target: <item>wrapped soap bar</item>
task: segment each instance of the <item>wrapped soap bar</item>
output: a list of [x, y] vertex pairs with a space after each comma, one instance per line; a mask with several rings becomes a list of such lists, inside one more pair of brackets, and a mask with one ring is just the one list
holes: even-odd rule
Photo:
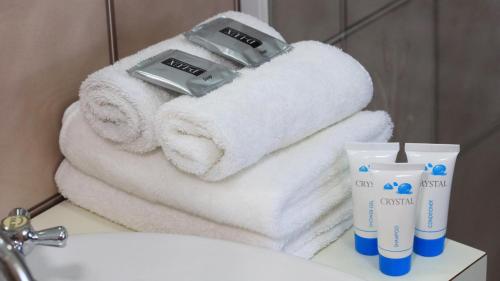
[[177, 50], [168, 50], [141, 62], [127, 70], [130, 75], [156, 85], [178, 93], [199, 97], [223, 85], [232, 81], [236, 76], [236, 72], [224, 66], [208, 60]]
[[267, 34], [232, 19], [223, 17], [220, 17], [213, 20], [195, 27], [190, 31], [184, 33], [187, 39], [213, 52], [238, 63], [245, 66], [256, 67], [278, 55], [291, 49], [291, 46], [284, 42]]

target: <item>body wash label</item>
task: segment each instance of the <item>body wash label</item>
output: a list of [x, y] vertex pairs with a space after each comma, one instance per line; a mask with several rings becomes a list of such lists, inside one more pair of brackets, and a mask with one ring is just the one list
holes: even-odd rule
[[377, 225], [375, 217], [375, 203], [376, 191], [374, 187], [373, 177], [369, 171], [371, 162], [377, 161], [387, 163], [394, 163], [399, 149], [399, 143], [369, 143], [354, 142], [346, 144], [346, 149], [349, 160], [350, 170], [352, 181], [352, 186], [354, 213], [353, 225], [354, 224], [356, 250], [361, 253], [367, 255], [373, 255], [377, 254], [376, 238], [377, 238]]

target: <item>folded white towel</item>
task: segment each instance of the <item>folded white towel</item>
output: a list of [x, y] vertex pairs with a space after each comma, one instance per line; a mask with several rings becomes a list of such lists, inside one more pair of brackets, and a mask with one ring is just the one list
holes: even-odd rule
[[157, 137], [168, 159], [181, 170], [197, 175], [205, 180], [214, 181], [222, 179], [256, 162], [267, 154], [296, 142], [359, 111], [367, 105], [371, 99], [373, 90], [371, 78], [367, 72], [356, 60], [336, 47], [319, 42], [306, 41], [293, 44], [293, 48], [290, 52], [277, 57], [255, 69], [248, 68], [240, 70], [240, 75], [233, 82], [215, 90], [202, 98], [180, 97], [161, 106], [156, 117], [155, 129]]
[[183, 173], [170, 164], [159, 150], [140, 155], [125, 152], [118, 149], [112, 144], [95, 135], [83, 119], [78, 107], [72, 106], [66, 112], [60, 137], [61, 150], [66, 157], [77, 169], [110, 185], [150, 201], [159, 203], [182, 211], [218, 222], [241, 227], [276, 238], [285, 236], [318, 217], [347, 195], [349, 189], [329, 188], [346, 180], [347, 164], [345, 160], [337, 161], [342, 154], [345, 141], [387, 141], [392, 133], [392, 122], [386, 112], [361, 112], [338, 124], [322, 131], [294, 145], [276, 152], [262, 159], [259, 164], [217, 183], [203, 181], [194, 176]]
[[347, 229], [351, 226], [351, 219], [352, 211], [350, 199], [329, 210], [327, 214], [317, 220], [305, 229], [281, 239], [275, 239], [237, 227], [222, 224], [185, 213], [160, 204], [153, 203], [114, 188], [96, 179], [79, 172], [65, 160], [59, 168], [56, 175], [56, 182], [62, 194], [74, 203], [116, 222], [138, 231], [171, 233], [189, 235], [194, 235], [234, 241], [274, 249], [306, 258], [310, 258], [318, 251], [336, 239]]
[[[125, 58], [90, 75], [82, 84], [80, 90], [81, 107], [88, 122], [99, 136], [115, 142], [121, 148], [133, 152], [149, 152], [158, 146], [154, 133], [153, 124], [154, 116], [159, 106], [172, 98], [170, 94], [161, 88], [151, 85], [129, 75], [126, 70], [141, 61], [168, 49], [177, 49], [235, 68], [233, 64], [210, 52], [190, 42], [183, 35], [179, 35], [170, 39], [163, 41]], [[283, 39], [281, 35], [270, 26], [256, 18], [239, 12], [230, 11], [216, 15], [228, 17], [244, 23], [272, 36]]]

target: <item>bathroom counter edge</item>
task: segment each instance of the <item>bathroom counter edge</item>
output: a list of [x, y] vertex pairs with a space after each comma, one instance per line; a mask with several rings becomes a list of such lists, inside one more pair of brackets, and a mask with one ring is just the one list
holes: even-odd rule
[[[485, 252], [479, 250], [447, 238], [445, 251], [441, 256], [433, 258], [425, 258], [413, 254], [413, 262], [412, 271], [397, 280], [416, 280], [425, 281], [429, 280], [438, 281], [453, 280], [457, 281], [464, 280], [486, 280], [486, 265], [487, 257]], [[35, 217], [32, 222], [35, 228], [42, 229], [58, 224], [66, 227], [70, 235], [82, 234], [118, 232], [127, 232], [132, 230], [117, 224], [79, 207], [68, 201], [64, 201]], [[349, 230], [336, 241], [317, 254], [311, 261], [317, 262], [368, 280], [391, 280], [395, 278], [386, 276], [379, 272], [377, 267], [378, 257], [374, 256], [370, 257], [361, 255], [355, 252], [352, 230]]]

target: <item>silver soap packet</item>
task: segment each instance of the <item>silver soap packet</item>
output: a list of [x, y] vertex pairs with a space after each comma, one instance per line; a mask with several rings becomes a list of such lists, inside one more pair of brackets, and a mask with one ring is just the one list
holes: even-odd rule
[[198, 97], [202, 96], [219, 87], [230, 82], [237, 76], [236, 72], [223, 65], [204, 59], [176, 49], [170, 49], [141, 62], [126, 71], [132, 76], [156, 85], [178, 93]]
[[229, 18], [224, 17], [220, 17], [211, 21], [199, 25], [195, 27], [190, 31], [184, 33], [184, 36], [189, 40], [213, 52], [238, 63], [245, 66], [256, 67], [285, 52], [291, 49], [291, 46], [285, 42], [244, 24]]

